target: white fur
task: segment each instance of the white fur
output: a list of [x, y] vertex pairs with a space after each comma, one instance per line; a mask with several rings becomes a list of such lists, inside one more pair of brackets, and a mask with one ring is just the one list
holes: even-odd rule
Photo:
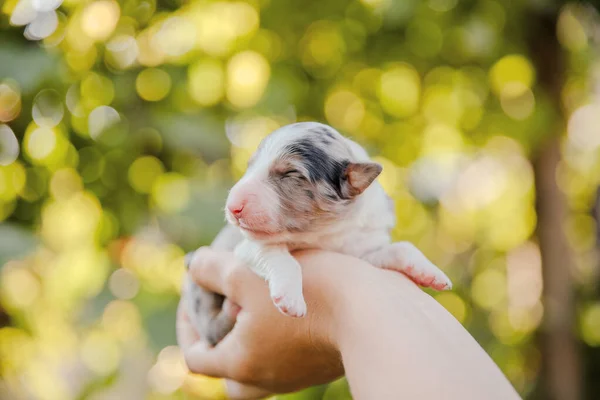
[[[235, 253], [248, 264], [251, 269], [269, 283], [271, 297], [280, 311], [289, 316], [302, 317], [307, 312], [302, 293], [302, 278], [300, 265], [290, 254], [291, 250], [318, 248], [351, 255], [365, 260], [377, 267], [397, 270], [404, 273], [420, 284], [441, 290], [451, 288], [451, 283], [447, 276], [427, 259], [415, 246], [407, 242], [391, 243], [390, 231], [395, 225], [394, 205], [376, 180], [350, 205], [351, 209], [346, 217], [328, 225], [317, 233], [292, 233], [279, 231], [276, 221], [279, 206], [277, 196], [265, 182], [269, 167], [285, 146], [311, 128], [321, 125], [316, 123], [291, 124], [282, 128], [285, 132], [268, 141], [243, 178], [232, 190], [228, 199], [229, 205], [244, 198], [260, 209], [259, 217], [261, 229], [266, 229], [275, 235], [253, 234], [242, 229], [245, 238], [236, 248]], [[368, 154], [361, 146], [346, 138], [355, 162], [370, 161]], [[227, 221], [242, 228], [246, 225], [243, 220], [238, 221], [227, 211]]]

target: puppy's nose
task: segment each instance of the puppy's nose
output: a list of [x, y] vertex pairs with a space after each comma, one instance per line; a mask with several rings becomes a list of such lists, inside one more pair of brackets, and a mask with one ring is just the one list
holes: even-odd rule
[[236, 204], [231, 204], [227, 205], [227, 207], [230, 212], [234, 217], [239, 218], [241, 215], [245, 205], [246, 204], [240, 203]]

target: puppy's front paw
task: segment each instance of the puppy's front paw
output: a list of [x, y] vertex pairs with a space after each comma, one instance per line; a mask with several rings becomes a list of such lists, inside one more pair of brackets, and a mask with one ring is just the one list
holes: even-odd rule
[[417, 266], [413, 265], [408, 265], [405, 267], [403, 272], [419, 285], [424, 287], [428, 287], [438, 291], [450, 290], [452, 287], [452, 282], [442, 271], [433, 264], [429, 265], [422, 263]]
[[301, 318], [306, 315], [307, 307], [302, 295], [297, 296], [286, 294], [280, 295], [273, 295], [272, 298], [273, 302], [280, 312], [288, 316], [296, 318]]
[[445, 273], [428, 259], [413, 245], [407, 242], [393, 243], [394, 257], [397, 261], [397, 265], [400, 265], [400, 271], [406, 275], [419, 285], [424, 287], [428, 287], [438, 291], [448, 290], [452, 288], [452, 282]]

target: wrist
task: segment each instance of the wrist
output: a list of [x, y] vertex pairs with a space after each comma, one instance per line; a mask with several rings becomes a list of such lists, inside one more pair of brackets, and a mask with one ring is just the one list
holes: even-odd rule
[[362, 260], [345, 255], [320, 251], [301, 251], [295, 254], [303, 269], [303, 291], [307, 302], [310, 334], [319, 345], [326, 346], [340, 353], [340, 344], [347, 332], [356, 328], [356, 321], [362, 320], [369, 311], [367, 306], [377, 297], [376, 291], [385, 285], [384, 281], [387, 276], [387, 272], [375, 268]]
[[398, 312], [401, 308], [431, 303], [433, 301], [402, 273], [376, 268], [364, 261], [350, 256], [322, 251], [304, 251], [295, 254], [302, 266], [305, 298], [308, 302], [311, 332], [319, 341], [328, 344], [340, 352], [342, 343], [350, 335], [365, 334], [380, 327], [372, 325], [385, 321], [388, 314]]

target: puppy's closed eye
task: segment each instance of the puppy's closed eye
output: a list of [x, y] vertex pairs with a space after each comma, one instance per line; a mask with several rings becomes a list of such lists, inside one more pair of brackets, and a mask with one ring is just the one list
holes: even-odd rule
[[300, 171], [293, 169], [285, 171], [282, 175], [282, 178], [293, 178], [302, 180], [306, 180], [306, 179], [302, 174]]

